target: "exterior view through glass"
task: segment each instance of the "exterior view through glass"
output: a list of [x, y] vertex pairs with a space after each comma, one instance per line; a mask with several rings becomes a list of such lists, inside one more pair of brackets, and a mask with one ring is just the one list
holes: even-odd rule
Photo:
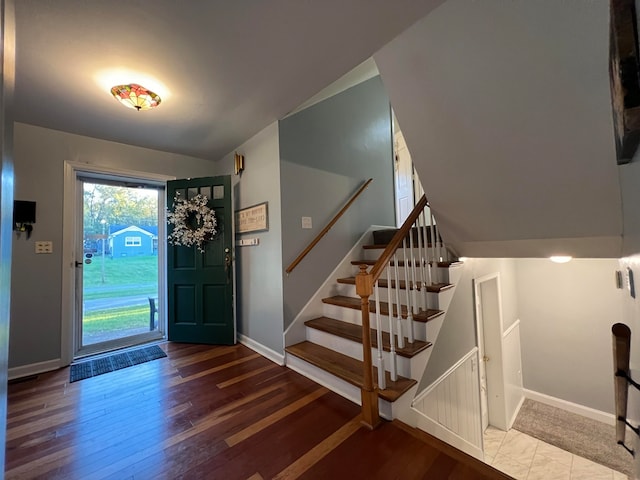
[[154, 331], [158, 329], [158, 233], [158, 189], [120, 186], [83, 181], [83, 228], [82, 303], [82, 347], [108, 342]]

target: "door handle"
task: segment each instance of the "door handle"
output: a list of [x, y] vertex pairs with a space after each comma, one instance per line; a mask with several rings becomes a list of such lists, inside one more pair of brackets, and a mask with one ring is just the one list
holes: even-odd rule
[[75, 267], [78, 268], [82, 267], [83, 263], [79, 261], [75, 261]]
[[224, 263], [225, 272], [227, 277], [227, 283], [228, 285], [231, 281], [231, 258], [228, 252], [225, 256]]

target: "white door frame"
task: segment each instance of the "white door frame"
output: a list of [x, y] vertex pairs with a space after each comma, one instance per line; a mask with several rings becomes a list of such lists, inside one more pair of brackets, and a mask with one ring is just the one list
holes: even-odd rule
[[[480, 359], [484, 363], [487, 387], [487, 403], [489, 424], [505, 431], [509, 429], [505, 396], [505, 388], [502, 345], [503, 331], [502, 301], [500, 279], [500, 274], [497, 272], [474, 279], [474, 290], [477, 338], [478, 342]], [[494, 283], [495, 291], [486, 291], [483, 297], [484, 286], [490, 287]], [[483, 315], [485, 308], [492, 308], [492, 315]], [[483, 361], [483, 357], [489, 357], [488, 361]], [[486, 298], [487, 294], [492, 295], [490, 299]], [[480, 367], [477, 373], [480, 377]]]
[[476, 285], [474, 282], [474, 291], [476, 323], [476, 330], [478, 354], [478, 377], [480, 392], [480, 401], [481, 413], [482, 431], [484, 432], [489, 425], [488, 414], [488, 397], [486, 371], [486, 355], [484, 345], [484, 335], [480, 301], [480, 296], [476, 289]]
[[[61, 366], [69, 365], [73, 361], [74, 351], [74, 327], [76, 295], [75, 276], [75, 262], [84, 260], [76, 258], [76, 236], [78, 214], [77, 207], [78, 203], [77, 174], [81, 172], [101, 176], [105, 178], [111, 177], [116, 179], [127, 178], [136, 178], [155, 185], [165, 185], [166, 181], [175, 179], [175, 177], [152, 173], [121, 169], [72, 161], [64, 161], [63, 221], [62, 260], [61, 339]], [[159, 318], [166, 318], [166, 297], [163, 301], [159, 300], [158, 313]], [[166, 265], [159, 269], [159, 281], [162, 286], [166, 281]], [[160, 238], [166, 238], [164, 222], [160, 222], [158, 236]], [[164, 242], [158, 242], [159, 254], [162, 247], [164, 253]], [[163, 202], [159, 202], [159, 209], [166, 210]]]
[[[393, 141], [394, 189], [396, 224], [397, 227], [401, 227], [404, 221], [414, 207], [416, 199], [422, 196], [415, 196], [414, 177], [414, 170], [413, 163], [402, 132], [399, 129], [394, 132]], [[405, 184], [406, 195], [401, 197], [401, 188], [400, 183], [404, 180]], [[407, 203], [403, 206], [402, 198], [407, 198]], [[407, 173], [406, 169], [410, 170], [409, 178], [405, 178]]]

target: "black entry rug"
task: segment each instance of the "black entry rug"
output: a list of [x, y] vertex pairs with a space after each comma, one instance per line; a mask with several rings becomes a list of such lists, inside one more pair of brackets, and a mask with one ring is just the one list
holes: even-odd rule
[[154, 345], [111, 355], [97, 359], [83, 362], [71, 365], [70, 372], [70, 383], [128, 367], [168, 356], [159, 346]]
[[[604, 423], [532, 400], [526, 399], [522, 406], [512, 427], [514, 429], [562, 449], [625, 474], [633, 479], [633, 457], [621, 446], [616, 444], [615, 427]], [[632, 445], [632, 438], [628, 431], [627, 438], [627, 443]]]

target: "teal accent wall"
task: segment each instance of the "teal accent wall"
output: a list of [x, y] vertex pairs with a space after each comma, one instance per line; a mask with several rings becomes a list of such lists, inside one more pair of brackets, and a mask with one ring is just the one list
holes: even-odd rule
[[[375, 77], [279, 122], [280, 166], [280, 178], [282, 209], [282, 256], [285, 269], [343, 206], [367, 178], [374, 178], [373, 182], [334, 227], [292, 273], [284, 278], [284, 328], [288, 326], [317, 289], [366, 229], [372, 225], [391, 225], [395, 224], [393, 180], [393, 148], [390, 104], [380, 77]], [[303, 216], [312, 218], [313, 229], [301, 229], [301, 220]]]

